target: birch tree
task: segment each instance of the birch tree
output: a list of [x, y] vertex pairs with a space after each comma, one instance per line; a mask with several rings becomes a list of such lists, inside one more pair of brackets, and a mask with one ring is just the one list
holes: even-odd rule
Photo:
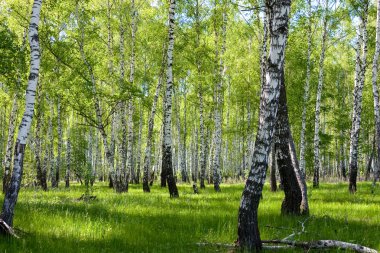
[[312, 38], [311, 21], [312, 23], [311, 16], [311, 0], [308, 0], [308, 26], [307, 30], [308, 34], [307, 59], [306, 66], [306, 75], [303, 101], [304, 103], [302, 113], [302, 122], [300, 138], [300, 169], [304, 174], [305, 172], [305, 145], [306, 147], [305, 139], [306, 123], [307, 105], [309, 98], [309, 88], [310, 84], [311, 68], [311, 62], [312, 42]]
[[276, 0], [274, 1], [267, 1], [268, 11], [270, 39], [270, 49], [267, 61], [266, 83], [261, 90], [259, 122], [252, 162], [247, 181], [242, 195], [238, 217], [238, 234], [237, 245], [243, 248], [260, 250], [262, 247], [258, 226], [257, 211], [266, 175], [266, 171], [268, 164], [268, 158], [273, 136], [273, 131], [277, 114], [282, 68], [283, 70], [288, 27], [291, 0]]
[[358, 162], [358, 155], [359, 137], [361, 120], [362, 102], [362, 93], [365, 80], [365, 75], [367, 64], [366, 60], [367, 56], [367, 28], [368, 10], [368, 6], [369, 2], [366, 0], [363, 3], [362, 10], [360, 10], [360, 23], [359, 27], [356, 57], [355, 79], [355, 83], [353, 95], [353, 103], [352, 120], [350, 140], [350, 157], [349, 162], [350, 166], [349, 185], [349, 190], [351, 193], [355, 193], [357, 189], [356, 182], [357, 178]]
[[167, 63], [167, 71], [166, 75], [167, 79], [164, 109], [163, 143], [162, 148], [162, 173], [164, 173], [169, 189], [169, 193], [171, 197], [179, 197], [179, 195], [175, 180], [173, 175], [172, 154], [172, 125], [171, 127], [172, 119], [172, 102], [173, 80], [173, 60], [174, 38], [175, 15], [176, 1], [174, 0], [170, 0], [169, 13], [168, 22], [169, 26], [168, 33]]
[[328, 6], [329, 0], [325, 0], [324, 14], [323, 19], [323, 27], [321, 51], [320, 56], [319, 63], [319, 67], [318, 82], [316, 99], [315, 114], [314, 140], [314, 170], [313, 183], [313, 187], [319, 187], [319, 177], [321, 165], [320, 162], [320, 147], [319, 149], [320, 139], [319, 135], [320, 127], [320, 115], [321, 99], [323, 86], [324, 76], [324, 63], [325, 59], [326, 43], [328, 34], [327, 27], [328, 18], [327, 16]]
[[282, 71], [281, 78], [279, 101], [276, 124], [275, 127], [275, 134], [274, 141], [275, 145], [276, 159], [278, 168], [283, 184], [284, 191], [285, 197], [282, 203], [281, 212], [284, 214], [301, 214], [300, 208], [302, 197], [300, 187], [297, 181], [295, 170], [291, 157], [291, 152], [288, 144], [291, 136], [288, 116], [287, 101], [285, 83], [284, 73]]
[[380, 157], [380, 121], [379, 100], [379, 95], [377, 82], [378, 72], [378, 60], [380, 52], [380, 0], [378, 0], [377, 3], [377, 9], [376, 30], [375, 52], [374, 55], [372, 69], [372, 85], [374, 101], [374, 105], [375, 125], [375, 142], [376, 146], [375, 150], [375, 154], [377, 154], [377, 157]]
[[143, 177], [143, 191], [146, 192], [150, 192], [149, 183], [149, 170], [151, 165], [152, 147], [153, 138], [154, 122], [155, 115], [156, 113], [158, 100], [160, 93], [162, 85], [163, 78], [165, 71], [165, 67], [167, 55], [165, 54], [167, 53], [165, 44], [163, 45], [162, 56], [162, 60], [161, 67], [159, 75], [159, 79], [156, 88], [155, 94], [153, 99], [153, 103], [151, 109], [148, 122], [148, 130], [146, 140], [146, 145], [144, 154]]
[[[10, 184], [5, 196], [4, 199], [2, 210], [0, 217], [8, 226], [13, 226], [14, 209], [16, 204], [20, 188], [23, 171], [23, 166], [26, 144], [32, 121], [34, 112], [35, 100], [39, 77], [40, 59], [40, 46], [38, 32], [38, 27], [40, 19], [40, 13], [42, 5], [42, 0], [34, 0], [32, 10], [29, 26], [29, 33], [28, 31], [30, 50], [30, 69], [27, 90], [26, 88], [25, 108], [21, 123], [20, 123], [18, 135], [16, 140], [14, 158], [14, 165]], [[9, 231], [5, 231], [4, 227], [1, 227], [3, 233], [9, 233]]]

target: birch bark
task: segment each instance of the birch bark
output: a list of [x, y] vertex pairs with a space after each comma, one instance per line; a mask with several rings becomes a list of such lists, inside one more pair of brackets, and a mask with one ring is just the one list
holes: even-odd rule
[[166, 52], [165, 43], [163, 46], [163, 51], [161, 69], [159, 75], [159, 79], [156, 88], [155, 97], [154, 95], [151, 111], [148, 122], [148, 126], [147, 141], [145, 150], [144, 154], [143, 177], [143, 191], [146, 192], [150, 192], [149, 183], [149, 171], [151, 164], [151, 154], [154, 125], [154, 119], [156, 112], [158, 99], [159, 97], [162, 84], [162, 81], [165, 70], [166, 56]]
[[324, 77], [324, 64], [326, 47], [327, 35], [327, 22], [328, 0], [325, 0], [325, 4], [323, 22], [323, 28], [322, 41], [320, 58], [319, 63], [319, 68], [318, 83], [316, 100], [315, 115], [314, 143], [314, 168], [313, 183], [313, 187], [319, 187], [319, 176], [321, 167], [320, 160], [320, 153], [319, 144], [320, 140], [319, 136], [320, 126], [320, 115], [321, 99]]
[[36, 93], [38, 83], [40, 63], [40, 47], [38, 33], [38, 27], [40, 19], [40, 13], [42, 5], [42, 0], [34, 0], [32, 10], [29, 26], [30, 61], [30, 70], [28, 82], [28, 86], [26, 90], [25, 105], [25, 109], [19, 129], [14, 151], [14, 165], [10, 184], [5, 196], [2, 209], [0, 217], [10, 226], [14, 225], [13, 224], [14, 209], [17, 201], [19, 189], [20, 189], [23, 170], [23, 163], [27, 138], [29, 133], [33, 117]]
[[308, 46], [307, 53], [306, 72], [306, 76], [304, 92], [304, 103], [302, 113], [302, 122], [300, 138], [300, 164], [299, 162], [301, 172], [305, 174], [305, 148], [306, 144], [305, 140], [306, 122], [307, 106], [309, 98], [309, 88], [310, 84], [311, 68], [311, 60], [312, 42], [311, 19], [311, 0], [308, 0]]
[[360, 22], [357, 47], [356, 67], [355, 72], [355, 84], [353, 96], [353, 104], [352, 121], [350, 143], [350, 157], [349, 162], [350, 166], [349, 183], [349, 192], [355, 193], [357, 189], [356, 182], [357, 178], [358, 162], [358, 153], [359, 139], [361, 119], [362, 101], [362, 93], [365, 80], [367, 49], [367, 29], [368, 7], [368, 1], [365, 1], [366, 4], [363, 6], [363, 10], [362, 14], [360, 18]]
[[11, 111], [9, 120], [8, 131], [7, 143], [4, 161], [3, 164], [4, 164], [3, 185], [3, 193], [6, 193], [7, 189], [8, 189], [11, 178], [11, 171], [12, 155], [14, 142], [14, 138], [16, 125], [18, 106], [17, 99], [17, 95], [15, 94], [13, 98], [12, 108]]
[[273, 132], [277, 111], [282, 69], [283, 69], [288, 28], [288, 23], [291, 0], [282, 0], [274, 1], [268, 0], [267, 4], [269, 16], [269, 29], [271, 37], [270, 42], [270, 50], [267, 62], [266, 83], [262, 88], [261, 95], [259, 118], [259, 122], [251, 168], [249, 174], [242, 196], [238, 217], [238, 235], [237, 244], [241, 247], [256, 250], [260, 250], [262, 247], [258, 226], [257, 211], [265, 179], [268, 162], [268, 157], [273, 136]]
[[173, 80], [173, 61], [174, 39], [175, 13], [176, 1], [174, 0], [170, 0], [168, 23], [169, 23], [168, 39], [167, 62], [167, 81], [165, 98], [164, 113], [164, 129], [163, 131], [164, 135], [162, 149], [162, 171], [165, 175], [169, 190], [170, 197], [179, 197], [179, 195], [175, 180], [173, 175], [172, 154], [172, 125], [171, 127], [172, 119], [172, 102]]

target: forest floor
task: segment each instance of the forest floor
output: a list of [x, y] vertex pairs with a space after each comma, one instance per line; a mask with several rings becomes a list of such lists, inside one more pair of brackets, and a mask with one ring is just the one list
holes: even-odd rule
[[[0, 252], [49, 252], [192, 252], [234, 252], [227, 248], [215, 246], [197, 246], [198, 242], [233, 244], [237, 236], [237, 216], [240, 198], [244, 184], [222, 184], [222, 193], [215, 193], [211, 185], [205, 190], [201, 190], [199, 195], [193, 195], [191, 184], [179, 184], [180, 199], [170, 199], [167, 190], [154, 185], [149, 194], [142, 192], [141, 185], [131, 185], [129, 193], [116, 194], [104, 184], [97, 184], [92, 191], [97, 199], [86, 202], [77, 200], [85, 191], [84, 186], [74, 185], [67, 190], [61, 182], [60, 188], [46, 192], [33, 188], [21, 189], [15, 215], [14, 226], [22, 231], [20, 239], [0, 238]], [[350, 195], [347, 190], [347, 184], [321, 184], [319, 189], [309, 188], [309, 195], [311, 215], [307, 222], [305, 217], [289, 216], [281, 216], [280, 211], [283, 192], [270, 193], [266, 184], [259, 210], [259, 222], [262, 239], [282, 239], [296, 231], [301, 231], [303, 221], [306, 233], [295, 237], [296, 240], [334, 239], [360, 244], [380, 250], [380, 188], [377, 184], [375, 194], [371, 194], [371, 183], [359, 183], [357, 195]], [[1, 204], [4, 196], [0, 196]]]

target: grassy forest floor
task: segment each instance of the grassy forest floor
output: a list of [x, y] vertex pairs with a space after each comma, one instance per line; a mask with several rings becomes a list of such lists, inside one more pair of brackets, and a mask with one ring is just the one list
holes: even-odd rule
[[[198, 195], [192, 194], [191, 184], [179, 185], [180, 199], [170, 199], [167, 190], [154, 185], [150, 194], [143, 193], [140, 185], [131, 185], [129, 193], [116, 194], [104, 184], [97, 184], [93, 192], [97, 199], [87, 202], [77, 200], [85, 191], [84, 186], [74, 185], [68, 190], [61, 184], [59, 189], [46, 192], [36, 189], [22, 189], [16, 209], [14, 226], [25, 232], [20, 239], [0, 239], [0, 252], [152, 252], [231, 252], [224, 248], [196, 246], [198, 242], [222, 243], [233, 244], [237, 233], [237, 215], [240, 198], [244, 184], [222, 185], [222, 193], [215, 193], [210, 185]], [[309, 189], [311, 216], [305, 223], [307, 233], [297, 237], [297, 240], [334, 239], [361, 244], [380, 250], [380, 186], [376, 188], [375, 194], [371, 194], [371, 183], [358, 183], [358, 194], [350, 195], [347, 190], [347, 184], [321, 184], [319, 189]], [[281, 239], [291, 234], [294, 230], [301, 231], [301, 223], [306, 217], [282, 216], [280, 210], [283, 192], [271, 193], [266, 185], [259, 211], [259, 221], [262, 239]], [[0, 201], [4, 201], [2, 195]]]

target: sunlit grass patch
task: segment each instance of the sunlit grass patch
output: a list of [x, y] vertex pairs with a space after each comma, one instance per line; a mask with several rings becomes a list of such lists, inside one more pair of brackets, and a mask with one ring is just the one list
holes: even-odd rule
[[[77, 200], [85, 190], [82, 186], [74, 184], [70, 189], [61, 188], [44, 192], [38, 189], [22, 189], [16, 209], [14, 225], [27, 233], [19, 240], [4, 238], [0, 240], [0, 252], [217, 252], [222, 252], [227, 250], [213, 247], [199, 247], [195, 243], [204, 242], [233, 243], [237, 236], [237, 215], [243, 184], [222, 185], [222, 193], [215, 193], [211, 185], [197, 195], [192, 193], [192, 187], [188, 184], [179, 184], [180, 199], [171, 199], [166, 189], [162, 189], [158, 186], [153, 186], [151, 194], [143, 193], [140, 185], [131, 185], [128, 193], [116, 194], [104, 184], [98, 184], [93, 189], [97, 199], [86, 202]], [[371, 195], [370, 183], [360, 183], [358, 187], [358, 194], [349, 195], [346, 184], [322, 184], [319, 189], [310, 189], [310, 218], [305, 222], [306, 232], [294, 239], [301, 240], [334, 239], [357, 243], [380, 249], [380, 192]], [[259, 222], [262, 239], [281, 239], [296, 231], [301, 231], [301, 223], [307, 218], [295, 216], [281, 216], [280, 211], [283, 192], [269, 192], [268, 186], [265, 186], [263, 196], [259, 209]]]

